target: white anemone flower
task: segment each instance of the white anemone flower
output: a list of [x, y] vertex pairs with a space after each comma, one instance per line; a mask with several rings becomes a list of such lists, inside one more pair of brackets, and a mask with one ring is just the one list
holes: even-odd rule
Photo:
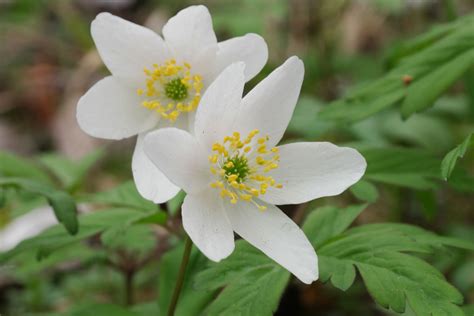
[[317, 256], [314, 249], [300, 228], [275, 205], [303, 203], [320, 197], [338, 195], [361, 178], [365, 171], [366, 165], [365, 159], [354, 149], [341, 147], [325, 142], [302, 142], [276, 146], [281, 139], [292, 115], [300, 90], [304, 74], [303, 62], [296, 57], [291, 57], [281, 66], [275, 70], [242, 99], [245, 76], [244, 63], [236, 63], [226, 68], [207, 90], [197, 111], [193, 134], [174, 128], [165, 128], [149, 133], [144, 140], [147, 155], [173, 183], [182, 188], [187, 194], [182, 207], [183, 226], [196, 246], [211, 260], [219, 261], [231, 254], [234, 248], [234, 238], [233, 231], [292, 273], [304, 283], [310, 283], [318, 278]]
[[175, 196], [179, 189], [166, 178], [145, 155], [143, 149], [143, 138], [146, 132], [162, 127], [173, 126], [188, 130], [193, 130], [195, 112], [202, 95], [208, 86], [223, 69], [234, 62], [242, 61], [246, 64], [245, 79], [249, 80], [259, 72], [267, 61], [268, 51], [265, 41], [258, 34], [248, 34], [218, 43], [212, 25], [211, 17], [206, 6], [198, 5], [184, 9], [168, 20], [162, 31], [163, 38], [151, 30], [107, 13], [100, 13], [92, 23], [91, 28], [92, 36], [101, 57], [112, 75], [97, 82], [79, 101], [77, 111], [77, 119], [80, 126], [89, 135], [100, 138], [116, 140], [138, 135], [132, 162], [133, 175], [138, 190], [142, 196], [157, 203], [163, 203]]

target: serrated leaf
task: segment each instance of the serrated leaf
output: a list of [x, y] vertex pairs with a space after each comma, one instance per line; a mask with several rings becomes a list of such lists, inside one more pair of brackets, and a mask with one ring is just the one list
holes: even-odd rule
[[203, 287], [207, 289], [217, 289], [225, 285], [224, 289], [218, 296], [207, 308], [204, 314], [209, 316], [216, 315], [239, 315], [243, 316], [264, 315], [272, 315], [276, 310], [281, 297], [290, 277], [290, 273], [277, 264], [245, 241], [241, 240], [236, 242], [236, 247], [233, 254], [228, 258], [217, 264], [211, 264], [209, 268], [199, 274], [194, 281], [196, 286]]
[[440, 272], [427, 263], [408, 253], [432, 253], [440, 250], [447, 246], [467, 248], [474, 248], [468, 243], [450, 238], [441, 237], [417, 227], [401, 224], [371, 224], [351, 229], [340, 235], [334, 236], [328, 240], [318, 249], [320, 273], [320, 277], [323, 282], [330, 280], [333, 285], [343, 290], [348, 288], [354, 279], [354, 266], [359, 270], [369, 292], [376, 302], [385, 308], [389, 308], [399, 313], [404, 313], [407, 301], [417, 315], [461, 315], [459, 305], [462, 301], [462, 295], [446, 281]]
[[340, 208], [332, 206], [321, 207], [311, 212], [307, 218], [303, 226], [303, 230], [312, 244], [317, 249], [326, 241], [333, 237], [345, 231], [366, 207], [366, 205], [355, 205], [345, 208]]
[[441, 175], [444, 180], [447, 180], [451, 175], [454, 169], [458, 159], [463, 157], [466, 152], [468, 148], [474, 146], [474, 141], [471, 141], [473, 133], [470, 133], [464, 141], [449, 152], [444, 158], [441, 164]]
[[[176, 316], [199, 315], [205, 307], [215, 295], [215, 291], [206, 289], [199, 289], [194, 286], [193, 280], [197, 273], [203, 270], [207, 263], [207, 259], [197, 249], [193, 249], [191, 253], [186, 272], [182, 290], [179, 298], [175, 313]], [[160, 311], [160, 315], [167, 315], [167, 312], [175, 285], [184, 248], [181, 244], [165, 254], [160, 262], [159, 295], [158, 303]]]

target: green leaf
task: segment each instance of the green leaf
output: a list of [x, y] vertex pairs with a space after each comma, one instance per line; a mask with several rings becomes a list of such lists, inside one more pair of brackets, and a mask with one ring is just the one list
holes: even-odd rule
[[145, 199], [139, 194], [133, 181], [128, 181], [108, 191], [97, 193], [98, 194], [84, 196], [81, 200], [88, 202], [93, 202], [108, 205], [108, 206], [121, 207], [134, 208], [138, 210], [145, 211], [152, 211], [157, 210], [157, 206], [152, 202]]
[[304, 223], [303, 230], [313, 245], [317, 249], [326, 241], [335, 236], [345, 231], [366, 207], [366, 205], [356, 205], [345, 208], [339, 208], [332, 206], [321, 207], [311, 212]]
[[325, 282], [330, 280], [335, 287], [345, 290], [351, 286], [355, 279], [355, 268], [359, 271], [369, 292], [376, 302], [385, 308], [389, 308], [399, 313], [405, 312], [407, 301], [416, 315], [463, 315], [458, 305], [462, 303], [462, 295], [444, 279], [443, 275], [429, 264], [410, 253], [428, 254], [441, 251], [448, 246], [470, 249], [474, 249], [474, 245], [457, 239], [442, 237], [413, 226], [401, 224], [372, 224], [354, 228], [342, 232], [353, 220], [360, 213], [361, 207], [352, 207], [348, 209], [340, 209], [328, 207], [314, 211], [309, 216], [303, 229], [317, 250], [319, 259], [320, 277], [321, 281]]
[[401, 113], [404, 118], [408, 117], [412, 114], [431, 106], [437, 98], [470, 68], [474, 63], [474, 48], [441, 65], [421, 79], [416, 81], [407, 88], [406, 92], [407, 96], [404, 100], [401, 106]]
[[47, 173], [38, 166], [32, 162], [19, 156], [6, 152], [0, 152], [0, 177], [11, 177], [26, 178], [37, 181], [49, 184], [53, 184], [51, 180]]
[[290, 273], [277, 264], [255, 248], [243, 240], [236, 241], [236, 247], [233, 254], [228, 258], [217, 264], [211, 264], [208, 269], [202, 272], [196, 277], [195, 282], [197, 287], [209, 289], [216, 289], [225, 286], [224, 290], [218, 296], [207, 308], [205, 314], [210, 316], [215, 315], [239, 315], [243, 316], [264, 315], [272, 315], [276, 310], [282, 295], [290, 277]]
[[382, 147], [378, 148], [372, 147], [358, 149], [367, 161], [367, 169], [363, 179], [378, 182], [416, 189], [432, 189], [438, 185], [434, 180], [439, 179], [439, 163], [438, 159], [427, 152], [419, 150], [408, 149], [392, 147]]
[[60, 223], [62, 223], [69, 233], [73, 235], [77, 233], [79, 228], [77, 218], [77, 211], [75, 201], [67, 192], [59, 191], [42, 183], [35, 182], [29, 179], [13, 178], [0, 178], [0, 186], [14, 187], [26, 191], [44, 196], [52, 207], [56, 217]]
[[108, 209], [82, 215], [79, 217], [80, 231], [74, 236], [68, 235], [61, 226], [57, 225], [30, 239], [25, 240], [13, 249], [7, 252], [0, 254], [0, 263], [3, 263], [11, 259], [20, 254], [27, 252], [31, 254], [36, 254], [37, 258], [40, 259], [48, 255], [52, 252], [100, 233], [118, 226], [131, 225], [139, 221], [145, 217], [149, 216], [149, 213], [139, 212], [135, 210], [125, 209]]
[[[209, 290], [198, 289], [194, 286], [192, 281], [196, 274], [203, 270], [208, 260], [195, 247], [191, 253], [186, 272], [182, 290], [180, 295], [175, 313], [176, 316], [198, 315], [215, 295], [215, 291]], [[182, 244], [165, 254], [162, 259], [160, 264], [159, 295], [158, 303], [160, 310], [160, 315], [167, 315], [167, 311], [169, 306], [176, 281], [184, 248]]]
[[402, 103], [402, 113], [405, 118], [416, 111], [427, 108], [457, 79], [474, 64], [474, 33], [472, 32], [474, 24], [474, 14], [444, 26], [444, 30], [429, 36], [422, 35], [413, 47], [404, 51], [396, 67], [380, 79], [354, 87], [345, 97], [332, 103], [318, 114], [320, 118], [347, 122], [358, 121], [383, 110]]
[[78, 161], [73, 161], [63, 156], [56, 154], [47, 154], [40, 157], [40, 161], [60, 180], [63, 187], [69, 191], [74, 191], [81, 184], [90, 168], [104, 155], [104, 150], [96, 150]]
[[444, 180], [447, 180], [451, 175], [454, 169], [458, 159], [463, 157], [466, 152], [468, 148], [474, 146], [474, 141], [471, 141], [473, 133], [470, 133], [464, 141], [449, 152], [444, 158], [441, 164], [441, 175]]
[[360, 200], [372, 203], [376, 201], [378, 198], [378, 192], [376, 186], [371, 183], [371, 182], [363, 180], [361, 180], [358, 182], [350, 188], [351, 192]]

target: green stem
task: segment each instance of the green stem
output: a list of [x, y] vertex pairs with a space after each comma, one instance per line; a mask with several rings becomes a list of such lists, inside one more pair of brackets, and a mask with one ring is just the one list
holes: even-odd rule
[[173, 316], [176, 308], [179, 297], [183, 284], [187, 265], [189, 261], [190, 255], [192, 248], [192, 242], [188, 235], [185, 242], [185, 247], [181, 263], [177, 279], [175, 287], [168, 311], [168, 316]]

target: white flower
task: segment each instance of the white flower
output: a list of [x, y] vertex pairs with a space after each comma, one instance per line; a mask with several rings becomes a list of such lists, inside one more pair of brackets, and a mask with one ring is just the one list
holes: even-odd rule
[[281, 139], [292, 115], [300, 90], [304, 74], [303, 62], [295, 57], [291, 57], [281, 66], [273, 72], [242, 99], [245, 78], [244, 63], [236, 63], [226, 68], [207, 90], [197, 111], [194, 134], [174, 128], [165, 128], [148, 134], [144, 140], [146, 153], [168, 178], [187, 193], [182, 208], [183, 226], [196, 245], [211, 260], [218, 261], [230, 255], [234, 248], [234, 231], [299, 278], [302, 282], [310, 283], [318, 278], [317, 257], [315, 251], [301, 229], [274, 204], [299, 204], [319, 197], [337, 195], [359, 180], [365, 171], [366, 161], [355, 149], [338, 147], [326, 142], [301, 142], [274, 147]]
[[200, 5], [189, 7], [181, 11], [167, 22], [162, 31], [164, 38], [148, 29], [107, 13], [100, 13], [91, 24], [92, 36], [102, 59], [112, 75], [97, 82], [79, 101], [77, 112], [77, 119], [81, 128], [91, 136], [108, 139], [119, 139], [138, 135], [132, 163], [133, 174], [138, 190], [144, 197], [157, 203], [162, 203], [173, 197], [179, 190], [148, 159], [144, 153], [142, 145], [145, 133], [151, 130], [167, 126], [173, 126], [193, 131], [195, 112], [202, 94], [208, 86], [221, 71], [233, 62], [241, 61], [246, 63], [246, 81], [257, 74], [266, 62], [268, 54], [266, 42], [257, 34], [249, 34], [218, 43], [212, 27], [211, 17], [206, 7]]

